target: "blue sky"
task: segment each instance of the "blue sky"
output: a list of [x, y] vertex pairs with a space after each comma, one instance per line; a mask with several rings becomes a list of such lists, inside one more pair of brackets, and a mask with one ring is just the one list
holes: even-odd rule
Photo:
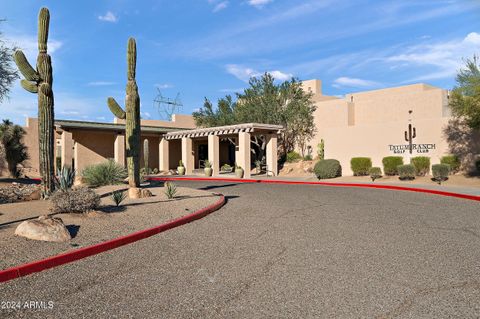
[[[124, 101], [126, 78], [126, 47], [128, 36], [137, 38], [137, 80], [140, 92], [143, 118], [158, 119], [159, 115], [153, 102], [159, 86], [164, 96], [174, 98], [179, 91], [183, 104], [182, 113], [190, 113], [202, 106], [204, 96], [214, 101], [223, 96], [245, 88], [249, 77], [268, 71], [281, 80], [294, 76], [302, 80], [316, 78], [323, 80], [323, 94], [340, 96], [347, 93], [422, 82], [446, 88], [453, 87], [456, 70], [462, 65], [462, 58], [480, 54], [480, 2], [473, 0], [413, 0], [391, 1], [369, 0], [169, 0], [100, 0], [66, 1], [0, 0], [0, 18], [8, 19], [0, 27], [4, 38], [25, 50], [30, 62], [35, 64], [36, 50], [37, 16], [41, 6], [47, 6], [51, 13], [49, 48], [53, 61], [56, 118], [110, 122], [114, 119], [106, 105], [107, 96], [113, 96], [119, 101]], [[25, 91], [16, 83], [9, 100], [0, 105], [0, 118], [9, 118], [22, 125], [26, 116], [37, 116], [36, 96]]]

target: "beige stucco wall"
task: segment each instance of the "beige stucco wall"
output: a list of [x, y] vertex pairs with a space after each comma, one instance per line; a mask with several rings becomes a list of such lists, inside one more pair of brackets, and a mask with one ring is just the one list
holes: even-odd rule
[[[381, 162], [383, 157], [393, 155], [404, 156], [404, 162], [408, 163], [411, 156], [430, 156], [432, 164], [438, 163], [441, 156], [448, 154], [448, 144], [443, 133], [450, 117], [448, 106], [447, 91], [439, 88], [424, 84], [415, 84], [406, 86], [349, 94], [342, 99], [332, 97], [323, 99], [318, 93], [313, 96], [317, 109], [314, 114], [317, 131], [315, 136], [309, 143], [315, 157], [318, 145], [323, 138], [325, 145], [325, 158], [332, 158], [340, 161], [343, 171], [343, 175], [353, 175], [350, 166], [350, 158], [360, 156], [371, 157], [374, 166], [382, 166]], [[427, 153], [397, 154], [390, 150], [389, 145], [406, 145], [404, 134], [410, 122], [417, 129], [417, 137], [413, 140], [414, 144], [435, 144], [435, 148]], [[314, 82], [306, 85], [313, 86]]]
[[75, 142], [75, 151], [74, 159], [77, 172], [81, 172], [86, 166], [103, 162], [110, 158], [114, 158], [114, 148], [115, 134], [112, 132], [78, 130], [74, 130], [72, 135]]

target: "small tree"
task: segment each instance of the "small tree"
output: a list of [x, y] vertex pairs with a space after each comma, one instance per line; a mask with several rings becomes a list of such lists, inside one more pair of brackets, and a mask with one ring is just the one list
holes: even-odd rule
[[11, 121], [7, 120], [3, 120], [3, 122], [0, 126], [0, 141], [4, 150], [9, 173], [11, 177], [17, 178], [19, 175], [18, 165], [21, 164], [28, 159], [27, 147], [23, 144], [22, 140], [25, 133], [24, 129], [18, 125], [14, 125]]
[[[11, 87], [15, 80], [19, 78], [18, 72], [13, 65], [13, 54], [14, 48], [10, 48], [2, 39], [3, 37], [1, 32], [0, 35], [0, 103], [8, 96]], [[4, 20], [0, 20], [1, 23]]]
[[465, 120], [468, 126], [473, 129], [480, 129], [480, 67], [478, 63], [478, 57], [474, 55], [473, 59], [467, 59], [465, 62], [465, 67], [458, 72], [456, 78], [457, 86], [452, 90], [449, 102], [451, 108], [454, 116]]

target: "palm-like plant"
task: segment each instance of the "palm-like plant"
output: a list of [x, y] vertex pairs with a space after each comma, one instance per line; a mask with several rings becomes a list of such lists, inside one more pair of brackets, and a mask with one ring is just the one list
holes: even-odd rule
[[6, 161], [8, 166], [8, 170], [11, 176], [11, 177], [18, 178], [20, 173], [18, 169], [18, 165], [29, 159], [27, 151], [27, 147], [23, 144], [22, 140], [25, 134], [25, 130], [19, 125], [15, 125], [10, 121], [5, 118], [0, 126], [0, 142], [4, 148], [5, 156]]

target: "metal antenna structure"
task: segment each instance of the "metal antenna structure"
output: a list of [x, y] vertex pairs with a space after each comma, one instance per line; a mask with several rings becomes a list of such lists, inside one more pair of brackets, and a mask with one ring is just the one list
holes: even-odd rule
[[158, 93], [154, 100], [154, 105], [157, 109], [158, 112], [161, 119], [167, 120], [171, 120], [173, 114], [178, 113], [183, 105], [180, 99], [180, 93], [177, 93], [175, 99], [170, 98], [162, 96], [161, 89], [157, 88]]

